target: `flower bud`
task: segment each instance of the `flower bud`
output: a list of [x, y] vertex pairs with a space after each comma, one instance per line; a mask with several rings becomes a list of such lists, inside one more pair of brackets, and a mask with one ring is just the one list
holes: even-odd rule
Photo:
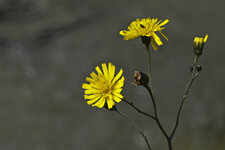
[[135, 71], [134, 73], [134, 77], [133, 84], [137, 86], [141, 86], [140, 85], [144, 86], [148, 86], [149, 78], [147, 75], [139, 71]]
[[203, 40], [203, 37], [195, 37], [193, 43], [194, 50], [194, 54], [198, 56], [198, 57], [202, 55], [203, 48], [204, 46], [204, 42], [205, 44], [208, 38], [208, 36], [207, 34], [204, 38]]
[[202, 66], [201, 65], [198, 65], [197, 64], [196, 69], [199, 73], [202, 69]]

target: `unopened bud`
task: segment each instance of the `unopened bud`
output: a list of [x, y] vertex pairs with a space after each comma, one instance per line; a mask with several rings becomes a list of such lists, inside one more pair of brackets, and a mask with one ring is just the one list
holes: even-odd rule
[[201, 65], [198, 65], [197, 64], [196, 69], [199, 73], [202, 69], [202, 66]]
[[148, 86], [149, 78], [147, 75], [139, 71], [135, 71], [134, 73], [134, 77], [133, 84], [137, 86], [141, 86], [140, 85], [144, 86]]
[[194, 54], [198, 56], [198, 57], [202, 55], [203, 48], [204, 46], [204, 42], [205, 44], [208, 38], [208, 36], [207, 34], [204, 38], [202, 37], [195, 37], [193, 43], [194, 50]]

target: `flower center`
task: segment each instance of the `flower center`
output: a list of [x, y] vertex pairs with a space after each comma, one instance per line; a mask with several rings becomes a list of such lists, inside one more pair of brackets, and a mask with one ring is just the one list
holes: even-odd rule
[[104, 82], [102, 85], [102, 94], [105, 96], [109, 95], [111, 92], [111, 88], [110, 84]]

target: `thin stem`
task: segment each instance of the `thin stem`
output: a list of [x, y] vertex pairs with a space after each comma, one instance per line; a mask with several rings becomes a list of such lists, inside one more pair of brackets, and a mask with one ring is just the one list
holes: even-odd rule
[[133, 124], [134, 126], [143, 137], [146, 143], [149, 150], [151, 150], [151, 149], [150, 145], [146, 136], [137, 123], [132, 119], [122, 112], [120, 112], [117, 108], [115, 111], [125, 118]]
[[157, 118], [158, 117], [157, 113], [157, 109], [155, 101], [155, 97], [152, 91], [151, 87], [147, 86], [144, 86], [148, 91], [151, 97], [151, 99], [153, 104], [155, 117]]
[[127, 101], [124, 97], [123, 101], [130, 105], [132, 107], [138, 112], [153, 119], [155, 120], [156, 118], [153, 116], [147, 113], [142, 111], [138, 108], [131, 102]]
[[189, 92], [194, 80], [196, 79], [199, 74], [197, 70], [196, 69], [196, 64], [198, 60], [198, 57], [196, 56], [194, 61], [192, 74], [191, 77], [190, 81], [187, 83], [185, 91], [183, 96], [181, 102], [177, 115], [176, 122], [173, 130], [170, 136], [171, 141], [177, 129], [179, 124], [179, 120], [182, 108], [183, 108], [183, 103], [184, 105], [185, 100], [187, 97], [189, 93]]
[[156, 122], [162, 132], [167, 139], [169, 137], [165, 130], [164, 129], [161, 123], [158, 118], [157, 109], [154, 96], [149, 86], [144, 87], [147, 89], [151, 97], [154, 109], [155, 117]]
[[149, 81], [150, 87], [152, 87], [152, 83], [151, 70], [151, 54], [149, 46], [146, 47], [146, 48], [148, 55], [148, 64], [149, 68], [148, 73], [149, 71], [148, 75], [149, 73]]
[[172, 142], [168, 135], [164, 129], [158, 117], [156, 104], [155, 100], [155, 96], [153, 90], [152, 82], [151, 71], [151, 55], [150, 50], [148, 45], [146, 48], [148, 53], [148, 57], [149, 69], [149, 86], [144, 86], [148, 91], [151, 97], [151, 98], [153, 105], [154, 110], [155, 120], [158, 126], [165, 137], [168, 143], [169, 150], [172, 150]]

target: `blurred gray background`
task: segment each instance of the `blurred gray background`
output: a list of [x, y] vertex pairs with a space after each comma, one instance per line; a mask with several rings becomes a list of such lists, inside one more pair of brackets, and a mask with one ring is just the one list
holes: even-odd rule
[[[147, 73], [147, 60], [146, 51], [140, 40], [122, 41], [123, 37], [119, 35], [119, 31], [127, 28], [130, 22], [137, 18], [150, 17], [170, 20], [163, 32], [169, 39], [168, 43], [163, 39], [164, 45], [156, 52], [152, 52], [153, 83], [156, 95], [160, 119], [169, 133], [174, 125], [175, 118], [186, 84], [190, 77], [190, 68], [194, 59], [192, 42], [195, 36], [203, 36], [208, 33], [209, 37], [199, 63], [203, 66], [203, 70], [193, 86], [183, 109], [179, 128], [174, 140], [174, 150], [193, 150], [225, 150], [225, 103], [224, 99], [225, 93], [225, 68], [224, 34], [225, 18], [225, 1], [219, 0], [187, 0], [94, 0], [40, 0], [36, 1], [24, 0], [0, 0], [0, 7], [0, 146], [0, 150], [125, 150], [146, 150], [147, 148], [142, 138], [131, 124], [116, 113], [88, 106], [83, 98], [82, 84], [87, 76], [93, 71], [95, 66], [105, 62], [111, 62], [116, 65], [117, 70], [124, 68], [125, 82], [123, 93], [129, 101], [133, 102], [145, 111], [150, 113], [154, 112], [147, 92], [143, 87], [135, 87], [131, 85], [133, 73], [136, 69]], [[121, 102], [117, 107], [138, 122], [149, 138], [152, 147], [156, 150], [167, 150], [167, 143], [155, 123], [155, 122], [135, 112], [132, 108]]]

